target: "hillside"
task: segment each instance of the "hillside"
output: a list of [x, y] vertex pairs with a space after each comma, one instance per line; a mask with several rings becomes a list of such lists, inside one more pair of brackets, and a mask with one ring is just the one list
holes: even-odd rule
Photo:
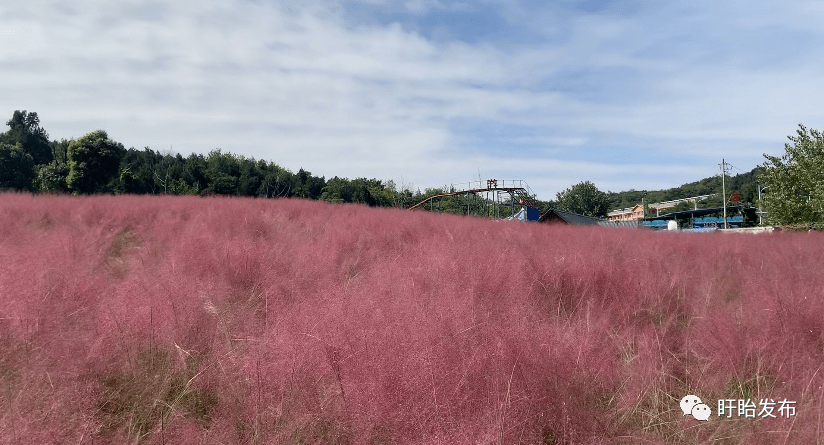
[[[645, 201], [648, 203], [663, 202], [677, 199], [714, 194], [719, 195], [707, 199], [701, 207], [717, 207], [722, 205], [720, 194], [722, 190], [721, 174], [669, 189], [659, 190], [648, 190]], [[727, 198], [734, 190], [741, 193], [741, 203], [749, 205], [756, 204], [758, 197], [757, 188], [758, 184], [757, 177], [761, 171], [761, 167], [757, 167], [749, 172], [728, 176], [726, 180]], [[613, 210], [631, 207], [642, 202], [645, 191], [633, 190], [618, 192], [608, 192], [609, 208]]]
[[[139, 196], [85, 197], [1, 194], [0, 209], [0, 443], [291, 444], [493, 444], [585, 444], [608, 443], [696, 444], [821, 443], [824, 439], [824, 316], [823, 235], [816, 233], [741, 235], [663, 233], [596, 227], [563, 227], [302, 200]], [[794, 401], [795, 415], [774, 410], [775, 417], [717, 416], [717, 400]], [[707, 422], [683, 415], [678, 402], [689, 393], [700, 397], [714, 413]]]

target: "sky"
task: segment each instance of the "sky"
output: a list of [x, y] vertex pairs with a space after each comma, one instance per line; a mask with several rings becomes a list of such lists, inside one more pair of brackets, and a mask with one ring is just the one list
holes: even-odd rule
[[543, 201], [581, 181], [592, 181], [601, 191], [652, 190], [674, 187], [720, 173], [721, 158], [733, 165], [732, 174], [747, 172], [764, 162], [763, 154], [782, 155], [787, 137], [801, 125], [824, 130], [824, 2], [743, 0], [671, 2], [656, 0], [478, 0], [470, 2], [441, 0], [308, 0], [285, 2], [268, 0], [72, 1], [32, 0], [0, 4], [0, 111], [10, 118], [14, 110], [35, 111], [52, 140], [77, 138], [100, 128], [128, 148], [207, 154], [214, 149], [273, 162], [296, 173], [301, 168], [321, 177], [376, 178], [415, 190], [496, 178], [524, 180]]

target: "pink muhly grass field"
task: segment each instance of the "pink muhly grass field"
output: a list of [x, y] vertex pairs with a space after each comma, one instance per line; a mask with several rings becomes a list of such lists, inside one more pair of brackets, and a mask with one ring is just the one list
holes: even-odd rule
[[[617, 443], [690, 444], [823, 443], [824, 423], [824, 235], [815, 233], [754, 235], [662, 234], [627, 229], [551, 226], [296, 200], [117, 196], [80, 197], [1, 194], [0, 209], [0, 443], [295, 444], [584, 444]], [[717, 416], [718, 399], [795, 400], [795, 417], [755, 418]], [[687, 394], [698, 395], [714, 412], [704, 423], [682, 414], [678, 401]]]

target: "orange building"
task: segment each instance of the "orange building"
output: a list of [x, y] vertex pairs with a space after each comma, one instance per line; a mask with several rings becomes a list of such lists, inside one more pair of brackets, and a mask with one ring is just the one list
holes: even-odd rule
[[631, 221], [642, 220], [644, 217], [644, 212], [643, 208], [640, 204], [631, 208], [627, 208], [610, 212], [607, 215], [607, 221]]

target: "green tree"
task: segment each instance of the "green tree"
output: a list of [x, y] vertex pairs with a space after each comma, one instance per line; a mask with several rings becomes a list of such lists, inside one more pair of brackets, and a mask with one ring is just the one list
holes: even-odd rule
[[194, 189], [204, 193], [208, 183], [208, 179], [206, 173], [207, 166], [205, 157], [201, 154], [191, 153], [185, 160], [182, 167], [182, 178], [188, 185]]
[[70, 141], [63, 139], [60, 142], [56, 141], [50, 142], [50, 148], [53, 155], [53, 160], [59, 163], [66, 164], [67, 162], [67, 149]]
[[351, 202], [350, 180], [335, 176], [326, 182], [321, 195], [320, 199], [330, 202], [338, 203]]
[[173, 193], [173, 183], [175, 182], [176, 176], [175, 172], [177, 165], [177, 159], [171, 151], [158, 154], [151, 166], [152, 173], [154, 181], [158, 188], [159, 192], [164, 194]]
[[370, 192], [376, 201], [376, 205], [388, 207], [389, 206], [393, 206], [397, 207], [401, 205], [401, 193], [397, 188], [393, 180], [388, 180], [385, 184], [380, 181], [373, 179], [370, 188]]
[[324, 177], [318, 177], [312, 176], [311, 172], [304, 170], [302, 167], [294, 177], [295, 183], [294, 188], [294, 196], [309, 199], [319, 199], [326, 184]]
[[222, 153], [220, 149], [216, 149], [209, 153], [206, 159], [206, 167], [205, 172], [208, 183], [206, 190], [207, 193], [211, 193], [227, 195], [234, 195], [238, 194], [238, 188], [240, 173], [240, 159], [235, 155], [228, 153]]
[[25, 190], [32, 190], [32, 181], [34, 177], [34, 162], [32, 156], [24, 150], [20, 144], [13, 145], [0, 142], [0, 190], [4, 189]]
[[127, 150], [122, 159], [119, 170], [119, 183], [118, 192], [130, 194], [151, 194], [158, 193], [159, 187], [155, 167], [163, 156], [148, 147], [145, 147], [143, 151], [132, 148]]
[[37, 113], [17, 110], [13, 113], [12, 118], [6, 123], [10, 129], [0, 137], [0, 141], [2, 141], [12, 145], [19, 144], [25, 153], [29, 154], [36, 165], [47, 164], [52, 161], [53, 157], [52, 148], [48, 140], [48, 136], [44, 129], [40, 127], [40, 121]]
[[779, 224], [820, 223], [824, 222], [824, 134], [800, 124], [795, 136], [787, 136], [792, 143], [785, 143], [785, 154], [780, 157], [764, 155], [767, 160], [763, 165], [764, 169], [759, 178], [759, 183], [766, 187], [766, 193], [762, 195], [761, 206], [767, 213], [772, 223]]
[[273, 163], [267, 163], [261, 159], [258, 163], [260, 171], [265, 172], [257, 192], [258, 196], [271, 197], [288, 197], [293, 195], [294, 176], [289, 172]]
[[[362, 203], [366, 204], [370, 206], [382, 205], [383, 201], [383, 185], [381, 180], [360, 178], [354, 180], [350, 180], [343, 178], [334, 177], [325, 183], [319, 199], [331, 202]], [[386, 205], [391, 201], [387, 200]]]
[[51, 162], [35, 166], [34, 189], [41, 192], [66, 192], [69, 190], [66, 181], [69, 172], [68, 163], [68, 146], [71, 141], [63, 139], [59, 142], [55, 141], [49, 143], [50, 148], [53, 158]]
[[602, 192], [590, 181], [585, 181], [575, 185], [570, 188], [558, 193], [556, 198], [557, 209], [592, 217], [602, 218], [606, 216], [608, 211], [608, 198], [606, 193]]
[[[689, 210], [696, 208], [692, 201], [685, 201], [679, 203], [672, 207], [659, 210], [659, 214], [664, 214]], [[653, 215], [651, 216], [656, 216], [654, 211], [652, 211]]]
[[36, 166], [35, 168], [36, 172], [34, 180], [34, 187], [37, 191], [46, 192], [64, 192], [69, 190], [66, 181], [69, 171], [67, 164], [55, 160], [48, 164]]
[[77, 140], [71, 141], [67, 149], [68, 166], [69, 170], [66, 181], [70, 190], [82, 193], [92, 193], [105, 191], [109, 182], [117, 176], [121, 159], [125, 153], [123, 145], [110, 139], [105, 131], [98, 130], [84, 136]]
[[248, 158], [240, 157], [240, 173], [238, 190], [240, 195], [249, 196], [254, 196], [258, 195], [258, 191], [265, 176], [263, 170], [261, 170], [259, 163], [254, 160], [254, 158]]

